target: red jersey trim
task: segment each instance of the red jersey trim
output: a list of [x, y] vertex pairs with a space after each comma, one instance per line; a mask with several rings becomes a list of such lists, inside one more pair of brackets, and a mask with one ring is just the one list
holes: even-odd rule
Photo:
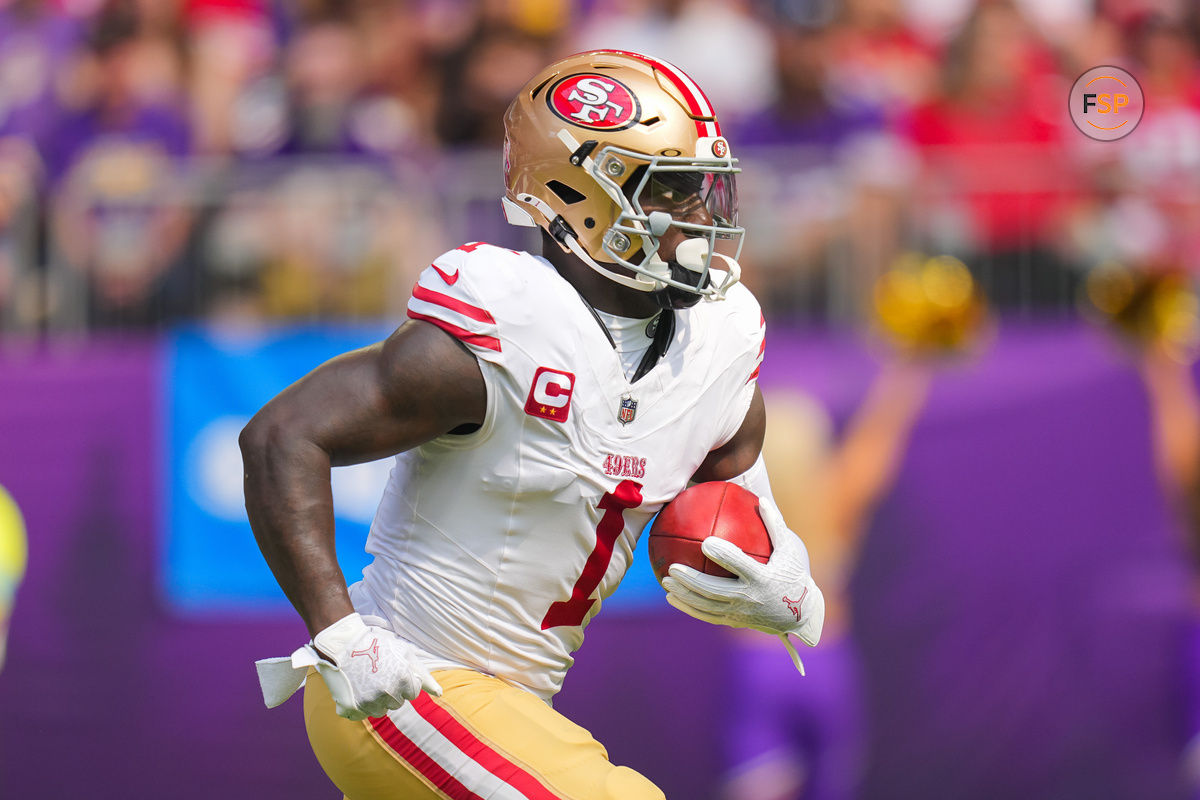
[[484, 309], [470, 304], [456, 298], [424, 287], [418, 283], [414, 288], [412, 293], [413, 297], [451, 310], [481, 322], [495, 324], [495, 318]]
[[747, 383], [754, 380], [759, 376], [762, 363], [765, 352], [766, 343], [765, 336], [761, 342], [757, 357], [758, 361], [756, 367], [748, 379]]
[[408, 317], [433, 324], [452, 336], [466, 343], [493, 350], [501, 353], [501, 344], [499, 339], [495, 337], [475, 334], [438, 318], [420, 313], [409, 309], [407, 313]]

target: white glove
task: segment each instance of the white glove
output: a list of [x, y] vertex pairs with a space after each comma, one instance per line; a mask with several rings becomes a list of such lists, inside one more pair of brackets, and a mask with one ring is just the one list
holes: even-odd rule
[[754, 629], [786, 638], [787, 634], [795, 634], [808, 645], [815, 646], [820, 639], [825, 612], [823, 595], [811, 577], [806, 549], [798, 536], [788, 528], [772, 502], [760, 502], [759, 511], [772, 542], [773, 551], [766, 565], [756, 561], [730, 542], [711, 535], [702, 542], [702, 551], [709, 559], [733, 573], [735, 578], [711, 576], [681, 564], [672, 564], [662, 582], [670, 605], [696, 618], [714, 624]]
[[315, 667], [327, 686], [339, 715], [352, 720], [381, 716], [418, 696], [423, 689], [436, 696], [442, 695], [442, 689], [426, 668], [422, 666], [412, 646], [383, 626], [384, 620], [352, 613], [316, 634], [312, 642], [301, 647], [288, 658], [266, 659], [256, 663], [267, 707], [275, 707], [292, 695], [303, 682], [302, 674], [310, 666]]

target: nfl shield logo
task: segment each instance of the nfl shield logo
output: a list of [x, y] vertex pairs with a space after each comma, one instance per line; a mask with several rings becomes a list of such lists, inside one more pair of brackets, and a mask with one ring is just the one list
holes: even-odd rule
[[636, 415], [637, 401], [630, 397], [623, 397], [621, 401], [618, 419], [623, 425], [627, 424], [633, 421]]

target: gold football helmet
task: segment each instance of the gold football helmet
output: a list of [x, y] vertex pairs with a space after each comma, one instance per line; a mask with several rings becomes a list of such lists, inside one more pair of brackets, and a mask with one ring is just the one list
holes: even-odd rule
[[[686, 74], [665, 62], [625, 51], [599, 50], [577, 54], [550, 65], [526, 84], [505, 114], [504, 164], [506, 193], [502, 205], [511, 224], [543, 228], [565, 249], [611, 280], [640, 291], [656, 292], [663, 307], [683, 308], [704, 298], [719, 299], [741, 278], [737, 262], [744, 230], [737, 226], [737, 203], [734, 176], [739, 170], [706, 96]], [[685, 237], [668, 263], [659, 256], [660, 239], [673, 229]], [[726, 270], [721, 276], [708, 274], [715, 256]]]

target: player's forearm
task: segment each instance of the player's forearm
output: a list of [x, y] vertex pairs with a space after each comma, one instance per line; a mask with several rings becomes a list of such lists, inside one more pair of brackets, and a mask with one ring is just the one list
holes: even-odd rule
[[[774, 498], [770, 483], [764, 458], [760, 454], [752, 466], [740, 475], [733, 477], [730, 481], [747, 489], [758, 497], [760, 505], [769, 505], [781, 519], [783, 517]], [[811, 570], [807, 548], [802, 540], [797, 552], [805, 572]]]
[[840, 535], [855, 538], [873, 507], [894, 482], [915, 424], [925, 404], [932, 380], [931, 370], [927, 365], [898, 363], [886, 365], [851, 419], [842, 443], [831, 462], [829, 473], [831, 516]]
[[284, 433], [280, 426], [256, 417], [244, 430], [240, 440], [243, 458], [246, 508], [252, 529], [265, 559], [285, 594], [304, 620], [312, 635], [353, 611], [342, 573], [336, 559], [329, 454], [301, 437]]
[[1151, 415], [1151, 432], [1157, 467], [1161, 480], [1169, 492], [1178, 497], [1184, 497], [1196, 491], [1200, 456], [1200, 395], [1193, 380], [1189, 366], [1175, 361], [1157, 346], [1151, 346], [1146, 352], [1141, 367], [1148, 395]]

